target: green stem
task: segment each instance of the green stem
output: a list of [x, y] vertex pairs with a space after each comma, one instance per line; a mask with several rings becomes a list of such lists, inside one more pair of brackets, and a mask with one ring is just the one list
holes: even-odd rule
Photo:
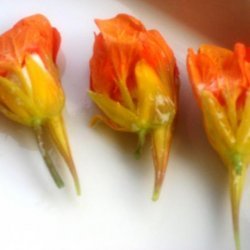
[[162, 184], [163, 180], [162, 178], [162, 180], [159, 184], [157, 181], [155, 181], [155, 185], [152, 198], [153, 201], [157, 201], [159, 198]]
[[143, 146], [144, 145], [147, 132], [147, 130], [145, 129], [141, 129], [138, 133], [138, 143], [137, 148], [135, 152], [136, 158], [139, 159], [141, 155]]
[[239, 219], [240, 209], [240, 205], [245, 179], [246, 174], [246, 170], [244, 166], [240, 174], [236, 174], [238, 173], [234, 171], [230, 174], [230, 191], [232, 210], [232, 216], [233, 222], [234, 236], [236, 248], [236, 250], [240, 250], [240, 232]]
[[42, 127], [41, 126], [38, 126], [34, 127], [35, 134], [39, 149], [40, 152], [49, 171], [58, 188], [60, 188], [64, 187], [64, 183], [62, 179], [56, 169], [53, 163], [45, 146], [44, 145], [43, 134]]

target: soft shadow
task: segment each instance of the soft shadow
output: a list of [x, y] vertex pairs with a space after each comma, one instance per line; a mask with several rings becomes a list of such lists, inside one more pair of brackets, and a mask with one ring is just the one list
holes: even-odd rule
[[[134, 159], [134, 163], [131, 167], [135, 171], [137, 172], [146, 171], [145, 165], [149, 165], [147, 161], [148, 159], [147, 154], [149, 154], [150, 149], [149, 145], [150, 143], [150, 139], [148, 135], [148, 137], [143, 148], [141, 156], [137, 159], [135, 152], [137, 147], [138, 139], [137, 135], [133, 133], [128, 133], [115, 131], [111, 129], [104, 124], [102, 123], [97, 123], [93, 128], [100, 136], [104, 140], [108, 142], [108, 144], [115, 145], [115, 147], [119, 148], [118, 150], [124, 159], [124, 161], [130, 160], [133, 161]], [[152, 164], [153, 166], [153, 161]]]
[[1, 115], [0, 114], [0, 119], [1, 123], [0, 128], [0, 136], [5, 140], [7, 140], [8, 137], [10, 137], [16, 141], [20, 146], [30, 150], [36, 150], [36, 146], [32, 137], [34, 137], [33, 132], [32, 134], [32, 129], [14, 122], [8, 119]]
[[[38, 151], [38, 147], [37, 147], [32, 129], [13, 122], [2, 116], [0, 118], [1, 123], [0, 130], [1, 144], [6, 144], [6, 147], [8, 147], [8, 157], [17, 157], [17, 159], [20, 154], [20, 159], [23, 163], [19, 165], [17, 161], [15, 165], [9, 166], [16, 171], [25, 173], [35, 179], [31, 180], [31, 182], [33, 181], [42, 189], [44, 193], [50, 193], [46, 185], [46, 181], [43, 174], [41, 169], [37, 166], [42, 165], [33, 160], [35, 158], [24, 157], [21, 155], [24, 151], [21, 149], [23, 148], [30, 151]], [[11, 145], [13, 145], [13, 140], [19, 147], [21, 151], [14, 151], [19, 155], [13, 155]], [[7, 178], [12, 178], [11, 176], [7, 176]], [[42, 156], [40, 161], [43, 162]], [[45, 163], [43, 168], [46, 168]], [[2, 167], [8, 167], [3, 165]]]
[[[171, 17], [181, 24], [197, 31], [197, 32], [210, 38], [215, 42], [222, 46], [231, 47], [236, 42], [243, 42], [250, 45], [250, 38], [249, 34], [250, 28], [250, 17], [249, 13], [250, 5], [250, 1], [246, 0], [237, 1], [233, 0], [204, 1], [198, 0], [139, 0], [136, 5], [134, 0], [118, 0], [128, 6], [133, 10], [138, 8], [141, 9], [139, 2], [142, 2], [148, 4], [149, 8], [155, 8], [162, 12], [167, 16]], [[183, 38], [185, 40], [184, 35]]]
[[[225, 201], [229, 200], [228, 177], [227, 169], [222, 163], [217, 154], [210, 145], [207, 139], [203, 125], [202, 116], [201, 112], [199, 109], [188, 82], [186, 75], [182, 75], [182, 83], [180, 95], [180, 103], [179, 118], [175, 135], [174, 143], [174, 147], [176, 154], [183, 158], [187, 164], [185, 167], [189, 169], [189, 171], [195, 172], [198, 177], [208, 192], [207, 191], [209, 201], [211, 205], [209, 209], [214, 211], [210, 214], [214, 218], [211, 220], [215, 223], [214, 228], [216, 228], [217, 233], [213, 235], [218, 235], [218, 243], [222, 242], [220, 236], [224, 229], [222, 221], [225, 216]], [[175, 166], [178, 168], [182, 166]]]
[[[48, 171], [46, 165], [43, 160], [42, 156], [40, 156], [39, 150], [38, 146], [36, 142], [35, 136], [31, 128], [21, 125], [10, 120], [1, 115], [0, 118], [1, 123], [0, 128], [0, 136], [2, 145], [6, 143], [6, 147], [10, 147], [8, 151], [8, 156], [12, 157], [11, 149], [10, 145], [14, 143], [10, 141], [14, 141], [18, 145], [20, 149], [20, 155], [24, 152], [22, 148], [32, 152], [35, 152], [39, 155], [36, 158], [30, 157], [19, 158], [22, 159], [22, 164], [15, 163], [15, 166], [11, 166], [12, 168], [16, 168], [16, 171], [24, 172], [33, 177], [38, 187], [43, 191], [44, 195], [51, 196], [54, 200], [54, 192], [58, 191], [52, 186], [55, 185], [53, 180], [49, 174], [44, 175], [44, 171]], [[66, 170], [67, 168], [65, 163], [59, 155], [59, 153], [52, 146], [49, 150], [53, 158], [55, 165], [60, 167], [60, 174], [67, 183], [69, 178], [68, 175], [69, 175]], [[72, 191], [66, 186], [68, 193]], [[13, 155], [14, 158], [19, 156]], [[1, 167], [6, 167], [5, 165]]]
[[[121, 160], [125, 164], [121, 164], [121, 166], [117, 166], [117, 168], [121, 168], [122, 172], [124, 169], [132, 179], [131, 182], [125, 183], [125, 184], [129, 190], [131, 183], [136, 183], [136, 186], [133, 187], [134, 192], [133, 196], [129, 196], [129, 200], [133, 206], [135, 197], [136, 196], [136, 200], [139, 200], [145, 197], [150, 200], [152, 190], [154, 181], [154, 166], [149, 144], [150, 144], [150, 138], [146, 138], [148, 139], [143, 148], [142, 154], [139, 159], [136, 157], [135, 152], [137, 145], [138, 139], [136, 134], [130, 133], [118, 132], [113, 130], [102, 123], [97, 123], [92, 129], [99, 135], [101, 140], [104, 140], [106, 144], [110, 147], [115, 149]], [[121, 191], [124, 187], [120, 186]]]

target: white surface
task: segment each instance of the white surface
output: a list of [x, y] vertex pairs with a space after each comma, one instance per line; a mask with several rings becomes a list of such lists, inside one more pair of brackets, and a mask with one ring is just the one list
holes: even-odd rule
[[[84, 0], [36, 1], [1, 0], [0, 32], [7, 30], [22, 17], [36, 13], [44, 13], [62, 34], [62, 45], [58, 63], [64, 67], [62, 79], [67, 98], [65, 116], [72, 149], [82, 185], [83, 194], [80, 198], [75, 196], [71, 179], [64, 169], [67, 186], [62, 191], [56, 188], [40, 156], [31, 132], [27, 129], [12, 123], [1, 117], [0, 136], [0, 249], [10, 250], [161, 250], [233, 250], [234, 246], [226, 171], [206, 140], [202, 126], [200, 114], [191, 92], [187, 79], [185, 65], [186, 51], [188, 47], [197, 48], [200, 43], [211, 42], [231, 47], [233, 42], [240, 40], [250, 43], [249, 37], [249, 1], [203, 1], [192, 0], [166, 1], [152, 0], [138, 1]], [[86, 94], [89, 78], [88, 62], [92, 52], [93, 32], [97, 30], [93, 21], [94, 17], [109, 18], [120, 12], [125, 12], [140, 18], [148, 28], [156, 28], [161, 32], [175, 52], [181, 76], [180, 109], [178, 125], [172, 148], [165, 181], [159, 202], [155, 203], [151, 201], [153, 182], [153, 165], [148, 144], [141, 159], [136, 161], [133, 155], [137, 138], [113, 132], [104, 126], [98, 126], [93, 129], [88, 127], [89, 119], [96, 111]], [[250, 250], [250, 177], [245, 188], [240, 219], [242, 250]]]

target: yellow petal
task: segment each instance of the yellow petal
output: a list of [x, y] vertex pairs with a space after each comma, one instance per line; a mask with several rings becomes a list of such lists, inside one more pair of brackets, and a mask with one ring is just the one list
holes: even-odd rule
[[[246, 157], [249, 154], [250, 150], [250, 125], [249, 127], [250, 121], [250, 93], [247, 93], [247, 96], [245, 104], [244, 109], [241, 116], [242, 118], [240, 123], [238, 127], [237, 134], [237, 145], [240, 151], [245, 153]], [[250, 156], [247, 158], [250, 159]]]
[[31, 123], [31, 115], [35, 114], [36, 112], [33, 106], [31, 101], [29, 99], [22, 91], [17, 84], [5, 78], [1, 77], [0, 78], [0, 94], [1, 110], [4, 115], [13, 120], [25, 125], [30, 125]]
[[228, 153], [230, 153], [230, 149], [232, 149], [235, 142], [235, 136], [232, 131], [230, 126], [226, 115], [222, 106], [218, 102], [215, 97], [211, 93], [207, 91], [203, 91], [201, 94], [201, 104], [204, 116], [204, 123], [207, 135], [212, 145], [218, 152], [223, 159], [224, 160], [228, 157]]
[[56, 81], [42, 65], [38, 65], [43, 63], [38, 60], [42, 60], [38, 56], [36, 57], [37, 61], [31, 56], [27, 56], [25, 61], [29, 78], [32, 86], [32, 92], [33, 100], [37, 109], [40, 113], [40, 116], [47, 116], [45, 117], [56, 115], [60, 112], [63, 106], [64, 102], [64, 95], [61, 87]]
[[76, 191], [79, 196], [81, 192], [81, 190], [78, 175], [75, 166], [71, 153], [67, 136], [65, 129], [64, 122], [62, 116], [59, 115], [49, 119], [45, 124], [52, 138], [55, 145], [67, 164], [68, 167], [74, 180]]
[[132, 98], [127, 86], [126, 79], [126, 77], [124, 77], [119, 80], [117, 80], [117, 83], [119, 87], [122, 97], [122, 101], [125, 106], [126, 107], [131, 110], [134, 110], [135, 108], [135, 106]]
[[170, 126], [162, 126], [153, 130], [152, 133], [152, 150], [154, 162], [155, 170], [155, 184], [153, 198], [154, 201], [158, 200], [161, 188], [162, 185], [164, 180], [167, 164], [169, 154], [170, 146], [172, 138], [172, 134], [173, 130], [172, 125], [168, 125]]
[[111, 121], [111, 120], [104, 116], [100, 115], [96, 115], [93, 117], [92, 118], [90, 122], [90, 126], [94, 126], [95, 124], [99, 122], [103, 122], [105, 124], [109, 127], [113, 129], [113, 130], [125, 132], [131, 132], [129, 131], [128, 131], [124, 128], [120, 127], [115, 123]]
[[136, 65], [135, 69], [135, 73], [137, 86], [137, 98], [138, 102], [137, 107], [137, 112], [140, 119], [146, 123], [151, 120], [152, 122], [155, 112], [155, 97], [157, 93], [158, 91], [159, 93], [159, 86], [161, 83], [159, 78], [155, 72], [148, 64], [143, 61], [139, 61]]
[[144, 61], [140, 61], [136, 64], [135, 71], [137, 87], [137, 98], [138, 102], [137, 107], [137, 113], [140, 119], [141, 124], [146, 128], [156, 125], [162, 125], [171, 122], [174, 116], [175, 112], [175, 107], [173, 102], [168, 94], [155, 70]]
[[107, 97], [101, 94], [96, 93], [89, 90], [89, 94], [91, 98], [96, 104], [104, 113], [108, 118], [109, 119], [116, 124], [122, 129], [126, 130], [127, 131], [134, 132], [138, 131], [139, 127], [138, 126], [138, 117], [132, 112], [126, 108], [122, 106], [119, 102], [114, 101]]

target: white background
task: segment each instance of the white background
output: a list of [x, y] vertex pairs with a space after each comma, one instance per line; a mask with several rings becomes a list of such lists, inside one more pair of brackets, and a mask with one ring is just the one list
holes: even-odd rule
[[[64, 113], [73, 154], [82, 185], [83, 193], [81, 197], [76, 197], [71, 179], [66, 169], [62, 169], [67, 185], [63, 190], [57, 190], [39, 154], [33, 135], [30, 131], [1, 117], [0, 122], [0, 249], [7, 250], [209, 250], [233, 250], [234, 246], [228, 188], [227, 172], [216, 155], [207, 142], [202, 126], [201, 116], [193, 97], [187, 78], [185, 64], [187, 47], [196, 48], [202, 43], [212, 43], [232, 48], [234, 42], [243, 41], [250, 44], [249, 32], [250, 28], [250, 2], [227, 0], [214, 1], [182, 0], [148, 0], [142, 1], [124, 0], [116, 1], [106, 0], [100, 1], [68, 0], [54, 1], [50, 0], [36, 1], [1, 0], [0, 33], [4, 32], [22, 17], [36, 13], [44, 13], [62, 34], [62, 45], [59, 57], [59, 65], [62, 70], [62, 82], [66, 93], [67, 101]], [[109, 18], [121, 12], [129, 13], [139, 18], [149, 28], [155, 28], [159, 30], [174, 50], [178, 63], [181, 81], [179, 119], [171, 152], [165, 181], [159, 202], [151, 202], [154, 175], [149, 143], [145, 148], [143, 157], [139, 160], [135, 159], [133, 153], [137, 142], [135, 136], [114, 132], [102, 125], [90, 129], [88, 123], [91, 117], [97, 110], [87, 96], [89, 77], [88, 61], [92, 53], [93, 32], [97, 30], [93, 18]], [[243, 199], [240, 219], [241, 227], [242, 250], [250, 250], [250, 175], [248, 178]]]

